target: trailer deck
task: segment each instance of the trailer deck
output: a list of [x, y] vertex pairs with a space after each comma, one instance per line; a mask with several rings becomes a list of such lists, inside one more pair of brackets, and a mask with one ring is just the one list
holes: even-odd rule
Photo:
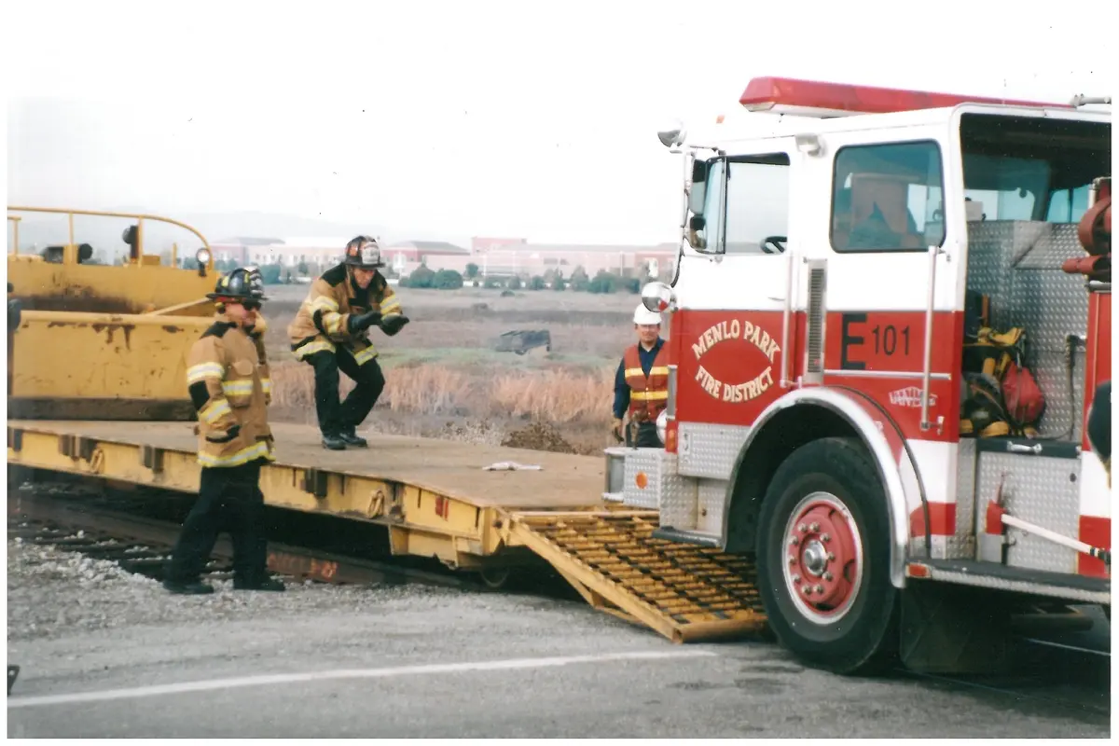
[[[276, 461], [262, 470], [261, 487], [267, 504], [288, 509], [334, 515], [387, 527], [393, 554], [437, 558], [452, 568], [493, 572], [523, 563], [530, 552], [551, 563], [595, 608], [648, 627], [678, 643], [760, 632], [765, 626], [765, 616], [753, 581], [753, 563], [713, 549], [653, 539], [657, 512], [626, 509], [604, 501], [605, 465], [601, 458], [379, 434], [368, 435], [369, 449], [325, 450], [315, 427], [275, 424]], [[195, 459], [196, 439], [193, 422], [8, 420], [8, 464], [187, 492], [197, 492], [201, 470]], [[500, 465], [540, 467], [504, 469]]]

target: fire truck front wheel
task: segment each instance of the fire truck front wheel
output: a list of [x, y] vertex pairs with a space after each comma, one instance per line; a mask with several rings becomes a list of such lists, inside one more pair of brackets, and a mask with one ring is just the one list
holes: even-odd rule
[[829, 437], [812, 441], [798, 448], [779, 466], [767, 490], [761, 510], [757, 548], [759, 587], [772, 631], [786, 648], [810, 665], [845, 674], [870, 673], [886, 660], [896, 638], [897, 593], [889, 578], [890, 530], [885, 496], [875, 467], [858, 439]]

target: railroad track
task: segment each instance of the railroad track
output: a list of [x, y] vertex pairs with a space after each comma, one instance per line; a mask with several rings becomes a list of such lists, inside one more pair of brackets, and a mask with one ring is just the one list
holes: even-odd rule
[[[43, 494], [42, 484], [33, 489], [9, 493], [8, 503], [8, 536], [39, 544], [47, 544], [91, 557], [115, 562], [128, 571], [161, 580], [166, 559], [182, 528], [178, 523], [135, 514], [105, 506], [104, 501], [89, 496], [74, 500], [73, 490], [64, 497]], [[269, 541], [268, 568], [275, 574], [297, 581], [310, 580], [323, 583], [364, 585], [377, 584], [423, 583], [465, 589], [482, 589], [483, 585], [463, 576], [418, 569], [311, 548]], [[206, 579], [222, 579], [231, 577], [232, 544], [226, 536], [220, 536], [205, 571]], [[117, 506], [128, 504], [116, 499]]]

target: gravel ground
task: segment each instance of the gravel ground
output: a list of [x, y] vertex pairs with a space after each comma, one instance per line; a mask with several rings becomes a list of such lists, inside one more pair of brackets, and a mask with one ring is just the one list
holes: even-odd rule
[[240, 621], [256, 618], [278, 619], [287, 616], [305, 616], [308, 612], [332, 610], [369, 611], [403, 598], [423, 606], [443, 606], [453, 597], [470, 596], [458, 590], [421, 585], [387, 585], [373, 588], [290, 582], [285, 593], [257, 593], [233, 592], [231, 580], [214, 580], [215, 594], [203, 596], [175, 596], [164, 590], [158, 581], [126, 571], [114, 562], [95, 559], [47, 545], [35, 545], [17, 538], [8, 540], [8, 641], [43, 639], [84, 630], [114, 629], [140, 625], [182, 624], [187, 622]]

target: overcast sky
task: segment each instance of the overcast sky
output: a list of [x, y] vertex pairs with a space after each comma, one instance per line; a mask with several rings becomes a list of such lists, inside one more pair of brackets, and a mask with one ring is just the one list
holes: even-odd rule
[[536, 241], [656, 242], [677, 240], [681, 163], [658, 143], [654, 132], [668, 117], [679, 116], [696, 128], [738, 108], [737, 99], [752, 76], [770, 75], [1064, 101], [1076, 93], [1115, 94], [1119, 61], [1112, 47], [1119, 3], [1067, 4], [1020, 2], [623, 2], [477, 2], [259, 3], [255, 2], [67, 3], [39, 1], [6, 5], [3, 51], [8, 78], [8, 202], [97, 208], [137, 204], [173, 217], [177, 211], [264, 211], [443, 232], [448, 236], [513, 235]]

